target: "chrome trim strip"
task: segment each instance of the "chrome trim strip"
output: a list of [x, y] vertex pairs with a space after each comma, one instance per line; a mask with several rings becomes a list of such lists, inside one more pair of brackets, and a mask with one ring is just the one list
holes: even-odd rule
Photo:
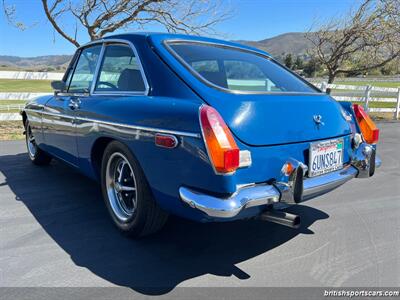
[[269, 59], [272, 59], [272, 56], [268, 53], [261, 50], [249, 48], [246, 47], [246, 45], [239, 45], [241, 46], [236, 45], [226, 44], [219, 42], [204, 41], [200, 40], [195, 40], [180, 38], [174, 38], [170, 39], [167, 39], [163, 41], [164, 44], [173, 43], [192, 43], [197, 44], [208, 45], [225, 48], [231, 48], [239, 51], [246, 52], [250, 52], [259, 55], [263, 56]]
[[42, 111], [38, 111], [30, 109], [25, 108], [24, 111], [39, 113], [52, 116], [60, 117], [64, 118], [73, 119], [94, 123], [120, 127], [129, 129], [147, 131], [151, 132], [167, 134], [197, 138], [201, 138], [200, 134], [196, 133], [164, 129], [153, 127], [148, 127], [135, 125], [131, 125], [114, 122], [104, 121], [95, 119], [80, 117], [75, 117], [63, 114], [60, 114]]
[[102, 65], [104, 57], [105, 49], [105, 45], [103, 42], [100, 52], [97, 63], [96, 68], [93, 75], [93, 79], [91, 83], [90, 90], [90, 95], [92, 95], [97, 84], [99, 77], [99, 71]]
[[162, 133], [176, 135], [189, 137], [200, 138], [200, 134], [189, 132], [171, 130], [152, 127], [148, 127], [135, 125], [131, 125], [119, 123], [114, 122], [104, 121], [93, 119], [80, 117], [76, 117], [77, 120], [96, 123], [98, 124], [102, 124], [111, 126], [115, 126], [130, 129], [148, 131], [158, 133]]
[[103, 92], [95, 91], [90, 95], [93, 96], [138, 96], [138, 95], [142, 96], [146, 96], [147, 95], [142, 92], [137, 92], [131, 91], [133, 92], [115, 91], [111, 91]]

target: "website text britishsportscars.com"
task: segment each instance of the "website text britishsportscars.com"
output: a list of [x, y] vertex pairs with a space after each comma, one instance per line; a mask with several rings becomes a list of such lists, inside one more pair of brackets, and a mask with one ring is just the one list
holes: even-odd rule
[[325, 290], [324, 293], [324, 297], [346, 297], [350, 298], [357, 297], [399, 297], [400, 295], [400, 290], [352, 290], [336, 289], [333, 289], [329, 290]]

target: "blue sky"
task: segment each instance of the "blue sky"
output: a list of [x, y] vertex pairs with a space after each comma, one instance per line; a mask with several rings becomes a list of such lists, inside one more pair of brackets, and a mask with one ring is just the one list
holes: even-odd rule
[[[328, 19], [345, 14], [347, 10], [354, 7], [359, 0], [226, 0], [234, 11], [232, 18], [217, 26], [217, 30], [223, 33], [230, 39], [253, 40], [260, 40], [288, 32], [299, 32], [307, 30], [314, 22], [321, 22]], [[15, 4], [18, 11], [18, 19], [23, 20], [29, 25], [34, 24], [34, 26], [24, 31], [14, 28], [8, 24], [3, 13], [0, 13], [0, 55], [31, 56], [58, 54], [71, 54], [74, 50], [74, 46], [65, 40], [54, 31], [43, 13], [40, 1], [36, 0], [7, 0], [11, 4]], [[84, 42], [88, 40], [84, 32], [79, 32], [80, 42]], [[151, 31], [160, 29], [150, 25], [147, 30]]]

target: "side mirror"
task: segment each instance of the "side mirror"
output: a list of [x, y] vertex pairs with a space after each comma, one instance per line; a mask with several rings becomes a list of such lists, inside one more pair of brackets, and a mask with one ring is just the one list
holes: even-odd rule
[[62, 92], [64, 91], [66, 87], [66, 83], [64, 81], [58, 80], [57, 81], [53, 81], [51, 82], [51, 86], [55, 91], [55, 93]]

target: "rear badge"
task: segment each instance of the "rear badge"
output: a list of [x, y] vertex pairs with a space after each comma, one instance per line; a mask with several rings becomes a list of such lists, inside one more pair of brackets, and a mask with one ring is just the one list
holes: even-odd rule
[[319, 126], [320, 125], [324, 125], [324, 122], [322, 122], [322, 116], [320, 115], [314, 115], [313, 118], [314, 122]]

